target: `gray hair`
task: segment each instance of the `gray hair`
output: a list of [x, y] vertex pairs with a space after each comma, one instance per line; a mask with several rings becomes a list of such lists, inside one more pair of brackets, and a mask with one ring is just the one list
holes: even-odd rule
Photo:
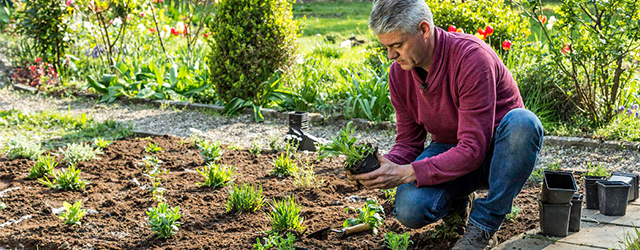
[[416, 34], [418, 31], [418, 26], [420, 22], [425, 21], [428, 23], [431, 31], [434, 29], [433, 16], [430, 9], [425, 0], [376, 0], [373, 4], [373, 8], [370, 17], [370, 28], [377, 34], [386, 34], [400, 30], [409, 34]]

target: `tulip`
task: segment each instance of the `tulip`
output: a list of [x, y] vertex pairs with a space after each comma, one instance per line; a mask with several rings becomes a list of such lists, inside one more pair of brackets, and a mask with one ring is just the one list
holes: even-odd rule
[[149, 28], [150, 33], [153, 34], [157, 31], [153, 28]]
[[457, 30], [457, 28], [455, 26], [451, 25], [450, 27], [449, 25], [448, 32], [456, 32]]
[[185, 24], [182, 22], [178, 22], [176, 26], [175, 30], [177, 34], [183, 34], [185, 31]]
[[464, 30], [461, 28], [457, 28], [456, 32], [459, 33], [464, 33]]
[[569, 53], [571, 52], [570, 45], [569, 43], [565, 43], [565, 47], [562, 48], [562, 53], [565, 54]]
[[503, 40], [502, 47], [504, 50], [510, 50], [511, 46], [512, 46], [512, 42], [508, 40], [505, 40], [504, 42]]
[[545, 24], [547, 21], [547, 17], [544, 15], [539, 15], [539, 17], [538, 17], [540, 22], [543, 24]]
[[486, 33], [484, 29], [480, 28], [478, 28], [478, 34], [485, 36], [486, 36]]
[[482, 40], [485, 40], [486, 36], [485, 38], [485, 35], [478, 33], [476, 33], [475, 36]]
[[170, 32], [174, 35], [177, 36], [178, 34], [178, 33], [175, 28], [171, 28]]
[[202, 35], [206, 38], [210, 37], [209, 36], [209, 34], [205, 33]]
[[74, 2], [73, 0], [66, 0], [66, 4], [67, 6], [71, 6]]
[[490, 25], [487, 25], [485, 28], [485, 36], [489, 36], [493, 34], [494, 30]]

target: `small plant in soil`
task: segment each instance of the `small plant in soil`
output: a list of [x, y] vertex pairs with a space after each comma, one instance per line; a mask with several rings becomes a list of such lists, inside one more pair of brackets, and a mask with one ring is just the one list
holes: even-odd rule
[[354, 137], [355, 129], [356, 127], [351, 120], [345, 127], [339, 131], [339, 135], [331, 138], [332, 142], [320, 146], [318, 159], [320, 160], [331, 156], [336, 157], [340, 155], [345, 155], [347, 158], [343, 165], [345, 170], [351, 170], [355, 168], [369, 155], [375, 153], [375, 148], [368, 145], [355, 145], [358, 138]]
[[300, 170], [293, 173], [294, 181], [294, 186], [299, 189], [305, 190], [306, 189], [311, 189], [319, 187], [325, 180], [318, 181], [316, 175], [314, 171], [314, 167], [308, 158], [303, 164], [302, 162]]
[[284, 149], [287, 154], [289, 157], [293, 157], [298, 151], [299, 145], [299, 143], [294, 141], [291, 141], [286, 143]]
[[162, 151], [162, 148], [157, 145], [156, 143], [151, 143], [151, 141], [147, 147], [145, 147], [145, 151], [149, 153], [154, 153]]
[[255, 186], [244, 183], [240, 186], [232, 184], [232, 188], [227, 201], [226, 206], [226, 212], [233, 211], [238, 214], [244, 212], [254, 212], [260, 209], [264, 202], [264, 198], [262, 194], [263, 191], [261, 186], [256, 188]]
[[464, 226], [464, 222], [458, 214], [452, 214], [450, 217], [445, 217], [446, 221], [444, 220], [439, 224], [435, 226], [431, 234], [431, 238], [438, 239], [449, 239], [454, 238], [459, 230]]
[[159, 203], [157, 207], [153, 207], [149, 208], [146, 212], [150, 225], [151, 229], [157, 237], [162, 238], [169, 238], [176, 234], [179, 229], [179, 227], [182, 223], [178, 221], [182, 216], [179, 211], [179, 206], [171, 208], [165, 203]]
[[282, 150], [282, 147], [280, 143], [279, 144], [279, 139], [277, 136], [273, 135], [271, 137], [270, 135], [270, 140], [269, 145], [272, 151], [274, 152], [278, 152]]
[[274, 167], [270, 172], [270, 174], [278, 177], [282, 177], [291, 176], [296, 172], [298, 171], [298, 167], [296, 163], [289, 157], [287, 153], [281, 153], [274, 161]]
[[276, 233], [280, 233], [290, 231], [298, 232], [302, 232], [305, 228], [302, 224], [305, 219], [300, 216], [301, 206], [296, 203], [294, 197], [293, 196], [286, 198], [279, 201], [275, 201], [271, 207], [272, 209], [268, 216], [271, 222], [272, 227], [271, 232]]
[[82, 225], [80, 221], [87, 211], [86, 210], [81, 208], [82, 207], [82, 203], [83, 202], [79, 201], [76, 202], [72, 205], [66, 201], [62, 203], [65, 210], [58, 216], [60, 219], [65, 220], [64, 224], [78, 225]]
[[225, 166], [211, 162], [209, 162], [205, 167], [201, 169], [197, 169], [197, 172], [201, 174], [205, 178], [204, 182], [200, 183], [196, 183], [196, 185], [201, 187], [204, 186], [210, 187], [214, 189], [228, 185], [232, 180], [233, 173], [236, 167], [231, 167]]
[[532, 173], [529, 178], [531, 181], [539, 183], [543, 181], [544, 177], [544, 171], [556, 171], [561, 170], [560, 160], [556, 160], [555, 162], [549, 164], [545, 167], [533, 169], [535, 170]]
[[81, 170], [76, 168], [75, 164], [71, 164], [66, 170], [58, 171], [54, 171], [53, 176], [53, 181], [49, 180], [47, 176], [44, 176], [44, 179], [38, 179], [38, 182], [48, 187], [53, 189], [74, 190], [78, 190], [84, 188], [89, 182], [85, 180], [81, 180], [80, 177]]
[[252, 142], [251, 147], [249, 151], [252, 155], [256, 156], [256, 157], [260, 155], [262, 151], [262, 146], [261, 146], [259, 141], [255, 139]]
[[230, 143], [227, 147], [228, 150], [235, 151], [242, 150], [245, 149], [241, 146], [234, 143]]
[[59, 164], [55, 161], [55, 157], [54, 157], [49, 154], [47, 155], [42, 155], [38, 156], [38, 160], [36, 161], [35, 165], [32, 165], [29, 176], [27, 177], [30, 179], [36, 179], [41, 178], [48, 174], [52, 174], [54, 168]]
[[513, 205], [512, 206], [511, 211], [510, 213], [506, 215], [505, 219], [512, 222], [514, 221], [522, 210], [520, 207]]
[[413, 244], [413, 241], [410, 240], [410, 235], [408, 232], [401, 235], [399, 235], [393, 232], [390, 232], [385, 234], [385, 246], [393, 250], [407, 250], [410, 244]]
[[593, 165], [589, 162], [587, 165], [587, 172], [582, 176], [605, 176], [605, 177], [609, 176], [610, 172], [609, 170], [601, 166], [603, 165], [599, 164], [596, 165], [594, 163]]
[[395, 197], [397, 189], [398, 188], [392, 188], [390, 189], [385, 189], [381, 190], [383, 193], [385, 197], [385, 198], [389, 200], [389, 202], [393, 202], [395, 201]]
[[365, 223], [369, 225], [372, 229], [374, 235], [378, 233], [379, 228], [384, 224], [384, 220], [383, 216], [384, 214], [384, 210], [382, 206], [378, 204], [376, 199], [367, 199], [366, 204], [361, 208], [356, 209], [351, 207], [346, 207], [346, 212], [349, 213], [349, 211], [353, 211], [359, 216], [356, 218], [350, 218], [346, 220], [343, 224], [344, 227], [348, 227], [357, 225]]
[[284, 250], [295, 250], [295, 244], [296, 238], [295, 234], [289, 232], [286, 234], [286, 238], [281, 237], [279, 234], [275, 233], [270, 234], [268, 237], [261, 238], [263, 242], [264, 240], [264, 244], [262, 244], [260, 238], [256, 239], [257, 243], [254, 246], [254, 250], [267, 250], [271, 249]]
[[2, 210], [8, 207], [6, 205], [4, 202], [0, 201], [0, 210]]
[[35, 159], [43, 152], [40, 142], [35, 140], [30, 140], [22, 136], [11, 138], [6, 144], [4, 150], [6, 153], [4, 158], [11, 159], [25, 158], [28, 159]]
[[107, 147], [114, 142], [104, 139], [106, 138], [99, 137], [101, 138], [95, 138], [94, 141], [94, 146], [98, 148], [103, 149], [107, 148]]
[[95, 149], [91, 146], [87, 144], [83, 143], [74, 143], [67, 146], [66, 150], [62, 151], [64, 157], [63, 161], [68, 162], [72, 164], [79, 162], [88, 161], [96, 158], [98, 154], [103, 154], [100, 148]]
[[200, 149], [202, 154], [205, 158], [205, 161], [213, 161], [215, 162], [220, 160], [222, 155], [222, 152], [220, 142], [214, 143], [205, 141], [200, 144]]
[[157, 157], [155, 156], [145, 156], [139, 164], [140, 165], [146, 170], [151, 170], [159, 168], [161, 163], [163, 163], [164, 162]]
[[165, 201], [164, 196], [164, 192], [167, 190], [161, 186], [164, 179], [159, 175], [163, 175], [168, 173], [169, 171], [166, 169], [160, 168], [158, 164], [151, 169], [148, 169], [146, 173], [144, 173], [144, 176], [148, 177], [151, 182], [151, 186], [148, 188], [150, 192], [151, 190], [152, 196], [154, 201]]

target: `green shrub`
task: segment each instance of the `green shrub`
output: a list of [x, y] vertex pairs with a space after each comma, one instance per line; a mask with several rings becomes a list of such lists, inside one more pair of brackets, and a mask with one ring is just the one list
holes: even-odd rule
[[42, 155], [37, 157], [39, 158], [38, 159], [35, 164], [36, 165], [32, 165], [29, 176], [27, 177], [30, 179], [37, 179], [43, 177], [48, 174], [50, 174], [54, 171], [52, 170], [59, 164], [55, 161], [55, 157], [54, 157], [49, 154], [46, 156]]
[[31, 159], [35, 159], [44, 151], [42, 151], [40, 142], [36, 140], [30, 140], [21, 136], [17, 136], [19, 137], [12, 138], [8, 141], [5, 147], [6, 152], [5, 157], [8, 159], [27, 158]]
[[523, 41], [529, 36], [529, 22], [523, 18], [502, 1], [482, 0], [463, 1], [461, 0], [445, 1], [433, 0], [426, 0], [427, 3], [431, 9], [435, 26], [443, 28], [446, 31], [452, 25], [463, 29], [465, 33], [475, 34], [479, 28], [483, 29], [489, 24], [494, 30], [493, 34], [487, 40], [496, 51], [502, 48], [501, 44], [505, 40], [509, 40], [515, 42]]
[[302, 225], [304, 218], [300, 216], [301, 206], [296, 203], [294, 197], [292, 196], [278, 201], [274, 201], [274, 204], [272, 206], [272, 211], [268, 215], [271, 222], [272, 227], [271, 232], [279, 233], [287, 231], [292, 231], [301, 232], [306, 228]]
[[279, 234], [275, 233], [270, 234], [269, 237], [262, 238], [264, 245], [263, 245], [258, 237], [256, 240], [257, 242], [254, 246], [254, 250], [267, 250], [271, 249], [284, 250], [292, 250], [296, 249], [294, 243], [296, 240], [296, 236], [289, 232], [286, 234], [286, 238], [281, 237]]
[[157, 237], [162, 238], [169, 238], [176, 234], [179, 229], [178, 228], [182, 223], [178, 221], [182, 216], [179, 211], [179, 206], [170, 209], [166, 203], [159, 203], [156, 208], [152, 207], [146, 211], [150, 223], [151, 229]]
[[401, 235], [399, 235], [393, 232], [390, 232], [385, 234], [385, 247], [386, 245], [389, 249], [396, 250], [404, 250], [408, 249], [409, 245], [413, 243], [413, 241], [409, 240], [410, 236], [408, 232]]
[[361, 208], [356, 209], [351, 207], [346, 207], [346, 212], [353, 211], [357, 213], [358, 217], [356, 218], [350, 218], [344, 221], [343, 226], [345, 227], [354, 226], [360, 224], [365, 223], [369, 225], [373, 231], [373, 234], [377, 234], [379, 229], [384, 223], [384, 210], [382, 206], [377, 204], [377, 200], [373, 199], [367, 199], [366, 204]]
[[201, 183], [196, 183], [196, 185], [201, 186], [206, 186], [215, 189], [219, 187], [223, 187], [229, 184], [232, 180], [233, 172], [236, 167], [230, 167], [217, 164], [210, 162], [201, 170], [197, 168], [197, 172], [201, 174], [205, 179], [205, 181]]
[[264, 201], [264, 197], [262, 195], [262, 187], [255, 187], [252, 185], [242, 184], [242, 186], [238, 186], [233, 183], [233, 187], [226, 204], [227, 212], [231, 211], [235, 211], [237, 213], [241, 213], [245, 211], [252, 212], [259, 210], [262, 206]]
[[245, 100], [251, 100], [255, 103], [261, 103], [259, 94], [264, 91], [256, 86], [268, 80], [278, 70], [290, 64], [291, 57], [295, 52], [296, 44], [295, 40], [300, 36], [298, 24], [293, 18], [291, 8], [294, 1], [288, 0], [230, 0], [219, 2], [216, 19], [210, 23], [212, 34], [211, 44], [212, 48], [210, 56], [211, 81], [219, 96], [228, 102], [236, 97]]
[[72, 205], [65, 201], [63, 204], [65, 211], [61, 213], [58, 217], [61, 219], [65, 220], [64, 224], [78, 225], [82, 225], [80, 221], [87, 211], [85, 209], [81, 209], [82, 205], [81, 201], [76, 202]]
[[53, 189], [74, 190], [78, 190], [84, 188], [89, 182], [85, 180], [81, 180], [80, 177], [81, 170], [76, 168], [75, 164], [71, 164], [68, 169], [60, 171], [56, 171], [52, 174], [53, 176], [53, 181], [49, 181], [48, 177], [44, 176], [44, 180], [42, 179], [38, 179], [39, 183]]
[[88, 161], [96, 158], [98, 154], [102, 154], [101, 148], [94, 148], [88, 144], [82, 143], [74, 143], [67, 146], [66, 150], [62, 152], [64, 156], [63, 161], [68, 162], [72, 164], [83, 161]]

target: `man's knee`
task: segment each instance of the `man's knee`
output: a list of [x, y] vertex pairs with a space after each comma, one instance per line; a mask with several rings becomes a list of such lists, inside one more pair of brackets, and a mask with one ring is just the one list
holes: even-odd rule
[[508, 142], [513, 146], [527, 146], [532, 142], [538, 146], [541, 144], [544, 134], [542, 124], [536, 115], [531, 111], [524, 109], [514, 109], [505, 116], [506, 124], [502, 131], [508, 134]]
[[[404, 185], [399, 186], [396, 193], [394, 214], [397, 220], [406, 227], [417, 229], [425, 226], [436, 221], [437, 220], [432, 210], [433, 204], [434, 201], [428, 201], [423, 198], [419, 198], [417, 195], [416, 188]], [[407, 184], [412, 185], [414, 184]]]

